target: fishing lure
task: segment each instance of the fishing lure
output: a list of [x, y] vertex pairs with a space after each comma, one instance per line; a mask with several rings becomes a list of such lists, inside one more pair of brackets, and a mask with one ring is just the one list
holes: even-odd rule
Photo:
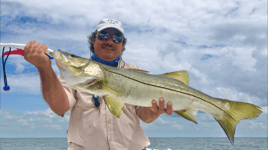
[[[27, 45], [12, 43], [0, 43], [0, 47], [1, 46], [3, 47], [2, 54], [2, 60], [3, 70], [4, 80], [4, 84], [5, 84], [3, 88], [5, 92], [10, 90], [10, 87], [7, 82], [6, 70], [5, 68], [7, 60], [10, 54], [11, 55], [20, 55], [24, 57], [24, 47]], [[53, 52], [53, 50], [49, 49], [48, 49], [45, 54], [51, 59], [52, 59], [54, 58], [47, 53]], [[9, 51], [6, 51], [5, 53], [5, 47], [9, 47]], [[14, 50], [11, 50], [12, 47], [17, 49]], [[5, 57], [6, 55], [6, 59]]]

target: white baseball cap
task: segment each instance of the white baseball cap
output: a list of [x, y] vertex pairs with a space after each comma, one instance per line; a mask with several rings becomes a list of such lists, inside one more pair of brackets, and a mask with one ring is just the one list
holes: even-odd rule
[[105, 19], [101, 20], [99, 24], [97, 25], [96, 30], [99, 31], [100, 31], [107, 28], [113, 28], [118, 29], [124, 36], [124, 32], [123, 27], [121, 23], [121, 22], [118, 21], [114, 19], [110, 18], [111, 19]]

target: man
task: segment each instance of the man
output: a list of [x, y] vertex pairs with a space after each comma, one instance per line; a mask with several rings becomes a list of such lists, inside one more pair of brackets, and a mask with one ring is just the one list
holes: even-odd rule
[[[54, 112], [60, 116], [65, 114], [70, 109], [70, 118], [67, 138], [70, 145], [68, 149], [73, 150], [81, 149], [94, 150], [138, 150], [147, 147], [150, 143], [147, 137], [140, 127], [140, 119], [147, 123], [153, 122], [160, 114], [166, 113], [170, 115], [173, 113], [171, 101], [167, 102], [166, 109], [165, 106], [164, 98], [159, 98], [159, 106], [156, 100], [152, 100], [152, 107], [142, 107], [125, 104], [123, 108], [120, 118], [116, 118], [110, 113], [105, 104], [105, 100], [101, 97], [96, 96], [81, 90], [73, 88], [66, 84], [63, 75], [58, 79], [51, 66], [51, 61], [44, 53], [49, 47], [31, 40], [26, 46], [24, 53], [25, 59], [37, 67], [41, 79], [43, 96], [46, 101]], [[126, 39], [124, 36], [124, 31], [121, 23], [114, 19], [103, 19], [97, 26], [96, 30], [90, 35], [88, 40], [90, 45], [90, 49], [92, 53], [91, 59], [115, 67], [127, 69], [140, 69], [133, 65], [125, 63], [121, 58], [122, 54], [125, 49]]]

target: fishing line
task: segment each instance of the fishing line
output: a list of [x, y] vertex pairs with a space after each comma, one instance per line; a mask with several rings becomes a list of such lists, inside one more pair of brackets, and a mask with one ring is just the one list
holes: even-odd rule
[[[9, 91], [10, 89], [10, 88], [7, 83], [7, 79], [6, 75], [5, 66], [7, 60], [11, 52], [11, 47], [9, 47], [9, 51], [7, 55], [6, 59], [4, 59], [4, 55], [5, 47], [3, 47], [2, 54], [2, 62], [3, 68], [4, 82], [5, 86], [2, 88], [6, 91]], [[1, 97], [0, 99], [0, 110], [1, 108]]]
[[[9, 51], [5, 52], [5, 46], [3, 47], [2, 56], [3, 71], [4, 77], [4, 82], [5, 86], [3, 87], [4, 91], [8, 91], [10, 90], [10, 86], [8, 86], [7, 81], [6, 71], [5, 68], [6, 62], [10, 54], [11, 55], [20, 55], [24, 57], [24, 50], [19, 48], [16, 48], [16, 50], [11, 51], [11, 47], [9, 47]], [[51, 59], [53, 59], [53, 57], [46, 53], [45, 54]], [[3, 58], [6, 56], [6, 59]]]
[[2, 88], [6, 91], [9, 91], [10, 89], [10, 87], [8, 86], [6, 74], [5, 66], [8, 58], [11, 53], [11, 47], [9, 47], [9, 51], [6, 58], [4, 60], [5, 54], [4, 56], [5, 47], [3, 47], [2, 54], [2, 62], [3, 68], [4, 82], [5, 86]]

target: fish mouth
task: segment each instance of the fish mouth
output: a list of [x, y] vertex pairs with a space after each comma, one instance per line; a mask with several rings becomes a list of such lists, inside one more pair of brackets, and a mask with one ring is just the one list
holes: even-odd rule
[[57, 65], [60, 70], [67, 70], [68, 68], [68, 64], [67, 66], [68, 59], [64, 53], [67, 53], [65, 52], [59, 51], [55, 51], [53, 56]]

